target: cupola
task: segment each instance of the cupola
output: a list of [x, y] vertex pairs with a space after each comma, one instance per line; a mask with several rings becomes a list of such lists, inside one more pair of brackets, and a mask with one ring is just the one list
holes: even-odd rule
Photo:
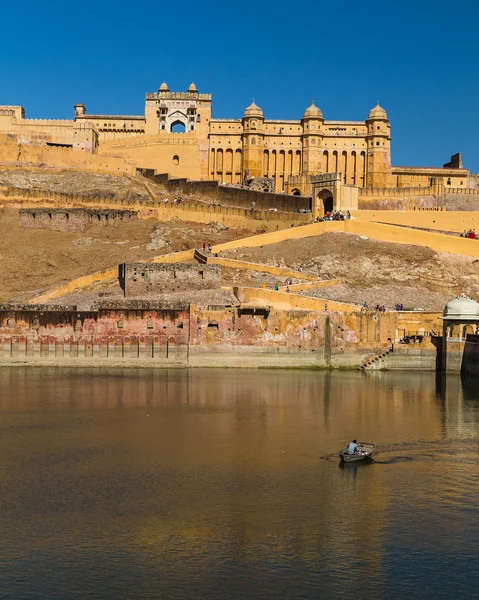
[[255, 117], [260, 118], [264, 118], [263, 112], [261, 108], [255, 104], [254, 99], [252, 103], [252, 104], [246, 108], [246, 109], [244, 113], [244, 118]]
[[479, 303], [472, 299], [463, 292], [460, 296], [448, 302], [444, 310], [443, 318], [447, 320], [459, 320], [463, 321], [472, 320], [479, 320]]
[[377, 102], [377, 105], [370, 111], [368, 116], [368, 120], [388, 120], [388, 117], [386, 112], [384, 108], [382, 108]]
[[189, 87], [188, 90], [188, 92], [193, 93], [198, 93], [198, 91], [195, 84], [192, 82]]
[[159, 90], [161, 92], [168, 92], [169, 90], [168, 86], [165, 81], [160, 85]]
[[313, 100], [312, 103], [305, 111], [303, 117], [305, 119], [310, 119], [314, 118], [317, 119], [321, 119], [323, 118], [322, 111], [315, 104]]

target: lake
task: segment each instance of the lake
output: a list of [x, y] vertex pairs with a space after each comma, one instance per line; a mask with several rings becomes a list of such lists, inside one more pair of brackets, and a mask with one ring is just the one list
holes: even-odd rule
[[[459, 376], [442, 377], [431, 373], [378, 373], [265, 370], [168, 370], [32, 368], [0, 368], [0, 460], [0, 598], [5, 599], [224, 599], [332, 599], [473, 598], [479, 587], [479, 469], [478, 465], [479, 395], [477, 382], [463, 383]], [[378, 444], [377, 463], [341, 466], [333, 454], [353, 438]]]

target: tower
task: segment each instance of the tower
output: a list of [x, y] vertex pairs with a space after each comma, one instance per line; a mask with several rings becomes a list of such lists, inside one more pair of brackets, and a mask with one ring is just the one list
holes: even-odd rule
[[246, 170], [249, 170], [250, 177], [263, 177], [263, 159], [264, 137], [263, 124], [264, 126], [264, 118], [262, 109], [253, 101], [251, 105], [247, 107], [243, 116], [243, 163], [242, 176], [244, 177]]
[[303, 116], [302, 123], [303, 132], [302, 135], [302, 154], [303, 158], [302, 163], [302, 173], [305, 175], [313, 175], [321, 173], [322, 163], [322, 126], [324, 122], [321, 110], [315, 105], [313, 101], [310, 107], [307, 108]]
[[366, 137], [367, 143], [367, 166], [366, 187], [377, 188], [385, 188], [389, 186], [389, 181], [391, 173], [390, 140], [390, 124], [386, 112], [379, 104], [370, 111], [366, 123], [368, 132]]

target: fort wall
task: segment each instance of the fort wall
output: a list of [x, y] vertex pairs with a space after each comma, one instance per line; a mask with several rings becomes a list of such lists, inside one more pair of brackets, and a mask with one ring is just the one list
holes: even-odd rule
[[216, 181], [192, 181], [188, 179], [170, 178], [168, 174], [157, 174], [150, 178], [156, 183], [162, 186], [171, 193], [188, 196], [205, 198], [219, 202], [224, 205], [250, 209], [253, 201], [257, 210], [267, 211], [272, 208], [277, 208], [278, 211], [294, 212], [298, 210], [308, 210], [312, 208], [311, 199], [307, 197], [277, 193], [264, 192], [238, 187], [221, 185]]
[[409, 322], [414, 332], [420, 323], [425, 337], [424, 343], [400, 347], [402, 364], [420, 351], [431, 369], [435, 369], [434, 346], [427, 338], [429, 331], [437, 326], [440, 314], [434, 313], [345, 313], [337, 311], [279, 310], [267, 307], [210, 307], [203, 309], [178, 305], [166, 308], [154, 301], [102, 302], [90, 311], [78, 311], [76, 306], [22, 305], [0, 305], [0, 363], [7, 364], [105, 365], [109, 363], [136, 366], [245, 366], [298, 366], [318, 368], [357, 368], [370, 360], [371, 355], [389, 353], [388, 358], [396, 352], [395, 336], [407, 330]]
[[88, 207], [92, 209], [127, 209], [131, 211], [139, 211], [139, 219], [146, 219], [154, 217], [160, 221], [168, 221], [175, 217], [188, 221], [208, 224], [212, 221], [220, 221], [229, 227], [250, 229], [250, 231], [283, 229], [291, 226], [308, 223], [311, 219], [311, 214], [290, 213], [259, 210], [252, 211], [246, 209], [227, 206], [211, 206], [204, 202], [190, 201], [180, 204], [166, 203], [156, 200], [131, 200], [108, 196], [98, 198], [76, 194], [70, 194], [33, 189], [23, 189], [4, 186], [0, 186], [0, 205], [36, 208], [37, 206], [58, 208], [62, 207]]
[[48, 146], [43, 139], [35, 143], [30, 141], [26, 143], [17, 143], [16, 136], [0, 134], [0, 164], [4, 166], [9, 164], [33, 165], [37, 166], [46, 165], [71, 169], [88, 170], [95, 172], [104, 172], [116, 174], [134, 174], [136, 170], [136, 163], [130, 159], [116, 156], [101, 156], [67, 147], [61, 147]]
[[56, 231], [71, 232], [84, 232], [94, 225], [113, 227], [117, 226], [121, 222], [137, 220], [138, 216], [138, 212], [123, 210], [94, 210], [78, 208], [67, 208], [63, 209], [51, 208], [37, 208], [33, 209], [19, 209], [19, 225], [21, 228], [34, 229], [44, 229]]
[[155, 294], [194, 290], [202, 290], [221, 289], [221, 266], [217, 265], [193, 264], [179, 264], [136, 262], [119, 264], [119, 281], [125, 297], [147, 297]]

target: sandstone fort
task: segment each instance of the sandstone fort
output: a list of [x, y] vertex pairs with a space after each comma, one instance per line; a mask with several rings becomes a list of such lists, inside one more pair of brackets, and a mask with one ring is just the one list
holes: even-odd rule
[[[171, 92], [166, 83], [162, 83], [157, 92], [146, 93], [144, 115], [89, 114], [83, 103], [75, 104], [73, 120], [49, 120], [25, 118], [23, 106], [0, 106], [0, 134], [4, 133], [4, 147], [0, 147], [0, 161], [8, 157], [28, 160], [28, 147], [36, 146], [60, 151], [54, 160], [60, 165], [82, 164], [92, 168], [132, 172], [135, 166], [194, 180], [214, 180], [226, 184], [242, 184], [246, 181], [254, 181], [257, 189], [310, 196], [315, 176], [341, 172], [341, 184], [362, 189], [381, 189], [428, 188], [435, 184], [451, 189], [461, 190], [476, 187], [476, 181], [463, 166], [459, 155], [453, 156], [450, 162], [441, 167], [419, 167], [395, 166], [391, 164], [391, 125], [386, 111], [379, 104], [371, 109], [364, 121], [331, 121], [324, 117], [320, 107], [313, 102], [298, 120], [269, 120], [255, 102], [249, 105], [241, 118], [217, 119], [212, 115], [212, 95], [199, 92], [193, 82], [185, 92]], [[19, 145], [16, 158], [6, 147], [14, 142]]]

